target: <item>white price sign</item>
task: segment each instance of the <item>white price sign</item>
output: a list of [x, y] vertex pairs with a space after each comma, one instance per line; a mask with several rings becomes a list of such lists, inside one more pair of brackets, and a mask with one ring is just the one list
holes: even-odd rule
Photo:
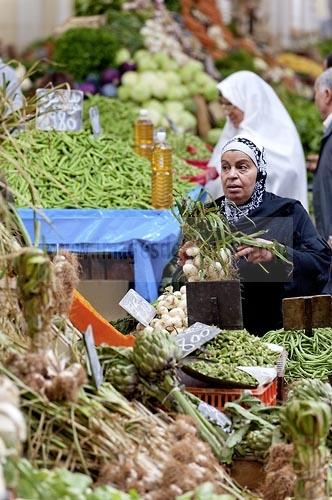
[[191, 353], [216, 336], [220, 332], [220, 328], [213, 326], [209, 326], [199, 322], [196, 322], [182, 333], [174, 337], [175, 341], [180, 349], [182, 353], [181, 357], [184, 357]]
[[81, 130], [82, 126], [83, 92], [78, 90], [67, 90], [63, 89], [57, 90], [41, 89], [37, 89], [36, 93], [37, 101], [37, 105], [36, 128], [48, 131], [52, 130], [61, 131], [72, 131], [72, 132]]
[[218, 410], [212, 406], [204, 402], [200, 402], [198, 406], [198, 411], [205, 417], [212, 422], [223, 428], [224, 431], [230, 433], [232, 429], [232, 421], [223, 413]]
[[122, 299], [119, 303], [119, 305], [138, 321], [145, 326], [148, 326], [156, 314], [156, 309], [147, 301], [142, 297], [134, 290], [130, 289], [127, 293]]

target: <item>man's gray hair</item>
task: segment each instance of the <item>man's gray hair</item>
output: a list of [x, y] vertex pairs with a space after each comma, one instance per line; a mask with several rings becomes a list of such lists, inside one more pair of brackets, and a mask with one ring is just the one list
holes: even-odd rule
[[327, 89], [332, 90], [332, 68], [329, 68], [323, 72], [316, 80], [316, 88], [318, 88], [321, 90]]

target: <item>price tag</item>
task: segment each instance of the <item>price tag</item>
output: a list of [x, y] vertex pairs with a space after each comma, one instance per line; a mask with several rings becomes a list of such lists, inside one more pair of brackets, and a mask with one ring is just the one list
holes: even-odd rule
[[220, 328], [213, 326], [209, 326], [202, 323], [196, 322], [182, 333], [174, 337], [175, 341], [180, 349], [182, 353], [181, 358], [186, 356], [200, 347], [205, 343], [213, 338], [220, 332]]
[[214, 407], [204, 402], [200, 402], [198, 406], [198, 411], [205, 417], [210, 421], [216, 424], [222, 428], [226, 432], [230, 433], [232, 429], [232, 421], [224, 414], [218, 410]]
[[134, 290], [130, 289], [127, 293], [122, 299], [119, 303], [119, 305], [138, 321], [145, 326], [148, 326], [156, 314], [156, 309], [147, 301], [142, 297]]
[[100, 123], [100, 117], [99, 110], [97, 106], [91, 106], [89, 109], [89, 115], [94, 137], [97, 138], [102, 134], [102, 129]]
[[276, 368], [268, 367], [260, 367], [254, 366], [250, 367], [238, 366], [237, 368], [242, 371], [249, 374], [257, 380], [260, 386], [272, 382], [277, 376], [277, 370]]
[[61, 89], [57, 90], [41, 89], [37, 89], [36, 93], [37, 101], [37, 105], [36, 128], [39, 129], [48, 131], [52, 130], [61, 131], [80, 131], [82, 127], [83, 92], [78, 90], [69, 90]]
[[96, 349], [95, 344], [93, 333], [92, 325], [89, 325], [85, 332], [84, 336], [84, 340], [86, 348], [93, 379], [95, 385], [98, 390], [103, 381], [103, 375], [101, 366]]

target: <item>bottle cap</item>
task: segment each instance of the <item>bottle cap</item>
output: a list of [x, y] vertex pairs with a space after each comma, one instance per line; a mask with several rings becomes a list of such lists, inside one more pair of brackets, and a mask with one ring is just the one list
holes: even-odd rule
[[166, 132], [164, 131], [158, 131], [156, 136], [156, 140], [159, 142], [165, 142], [166, 138]]
[[147, 118], [149, 115], [149, 113], [147, 109], [141, 108], [143, 109], [140, 109], [139, 113], [139, 117], [142, 118]]

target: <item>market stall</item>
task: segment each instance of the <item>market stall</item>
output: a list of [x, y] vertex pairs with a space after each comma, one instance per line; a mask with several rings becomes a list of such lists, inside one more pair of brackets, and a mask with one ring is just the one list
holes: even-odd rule
[[[158, 297], [158, 289], [164, 268], [173, 257], [179, 240], [180, 228], [172, 213], [168, 211], [149, 210], [71, 209], [44, 209], [41, 214], [36, 216], [41, 224], [40, 242], [42, 247], [55, 254], [60, 248], [79, 254], [93, 254], [96, 259], [102, 259], [107, 254], [113, 254], [115, 259], [132, 258], [134, 271], [134, 285], [137, 292], [151, 302]], [[33, 241], [35, 218], [35, 212], [31, 209], [20, 209], [19, 213]], [[103, 279], [107, 279], [106, 271]]]
[[[318, 152], [321, 124], [313, 106], [311, 86], [323, 63], [313, 50], [299, 54], [281, 53], [268, 44], [262, 21], [256, 14], [257, 3], [236, 2], [239, 11], [224, 16], [215, 1], [75, 1], [75, 16], [57, 28], [50, 38], [27, 49], [21, 59], [31, 71], [18, 67], [27, 103], [12, 114], [9, 95], [0, 83], [0, 459], [0, 496], [33, 500], [65, 498], [69, 500], [307, 500], [331, 498], [332, 403], [331, 376], [332, 297], [324, 294], [331, 261], [331, 249], [318, 237], [306, 211], [297, 203], [265, 192], [264, 146], [243, 137], [222, 150], [223, 167], [220, 178], [226, 196], [213, 205], [200, 188], [208, 180], [209, 158], [225, 121], [225, 107], [218, 102], [216, 83], [242, 68], [259, 74], [275, 88], [296, 123], [306, 154]], [[109, 294], [119, 306], [121, 317], [111, 321], [79, 287], [84, 279], [97, 281], [92, 297]], [[115, 278], [128, 282], [120, 301], [100, 283]], [[226, 182], [233, 163], [247, 173], [245, 187]], [[48, 59], [34, 68], [34, 60], [44, 56]], [[171, 262], [166, 284], [164, 269]]]

